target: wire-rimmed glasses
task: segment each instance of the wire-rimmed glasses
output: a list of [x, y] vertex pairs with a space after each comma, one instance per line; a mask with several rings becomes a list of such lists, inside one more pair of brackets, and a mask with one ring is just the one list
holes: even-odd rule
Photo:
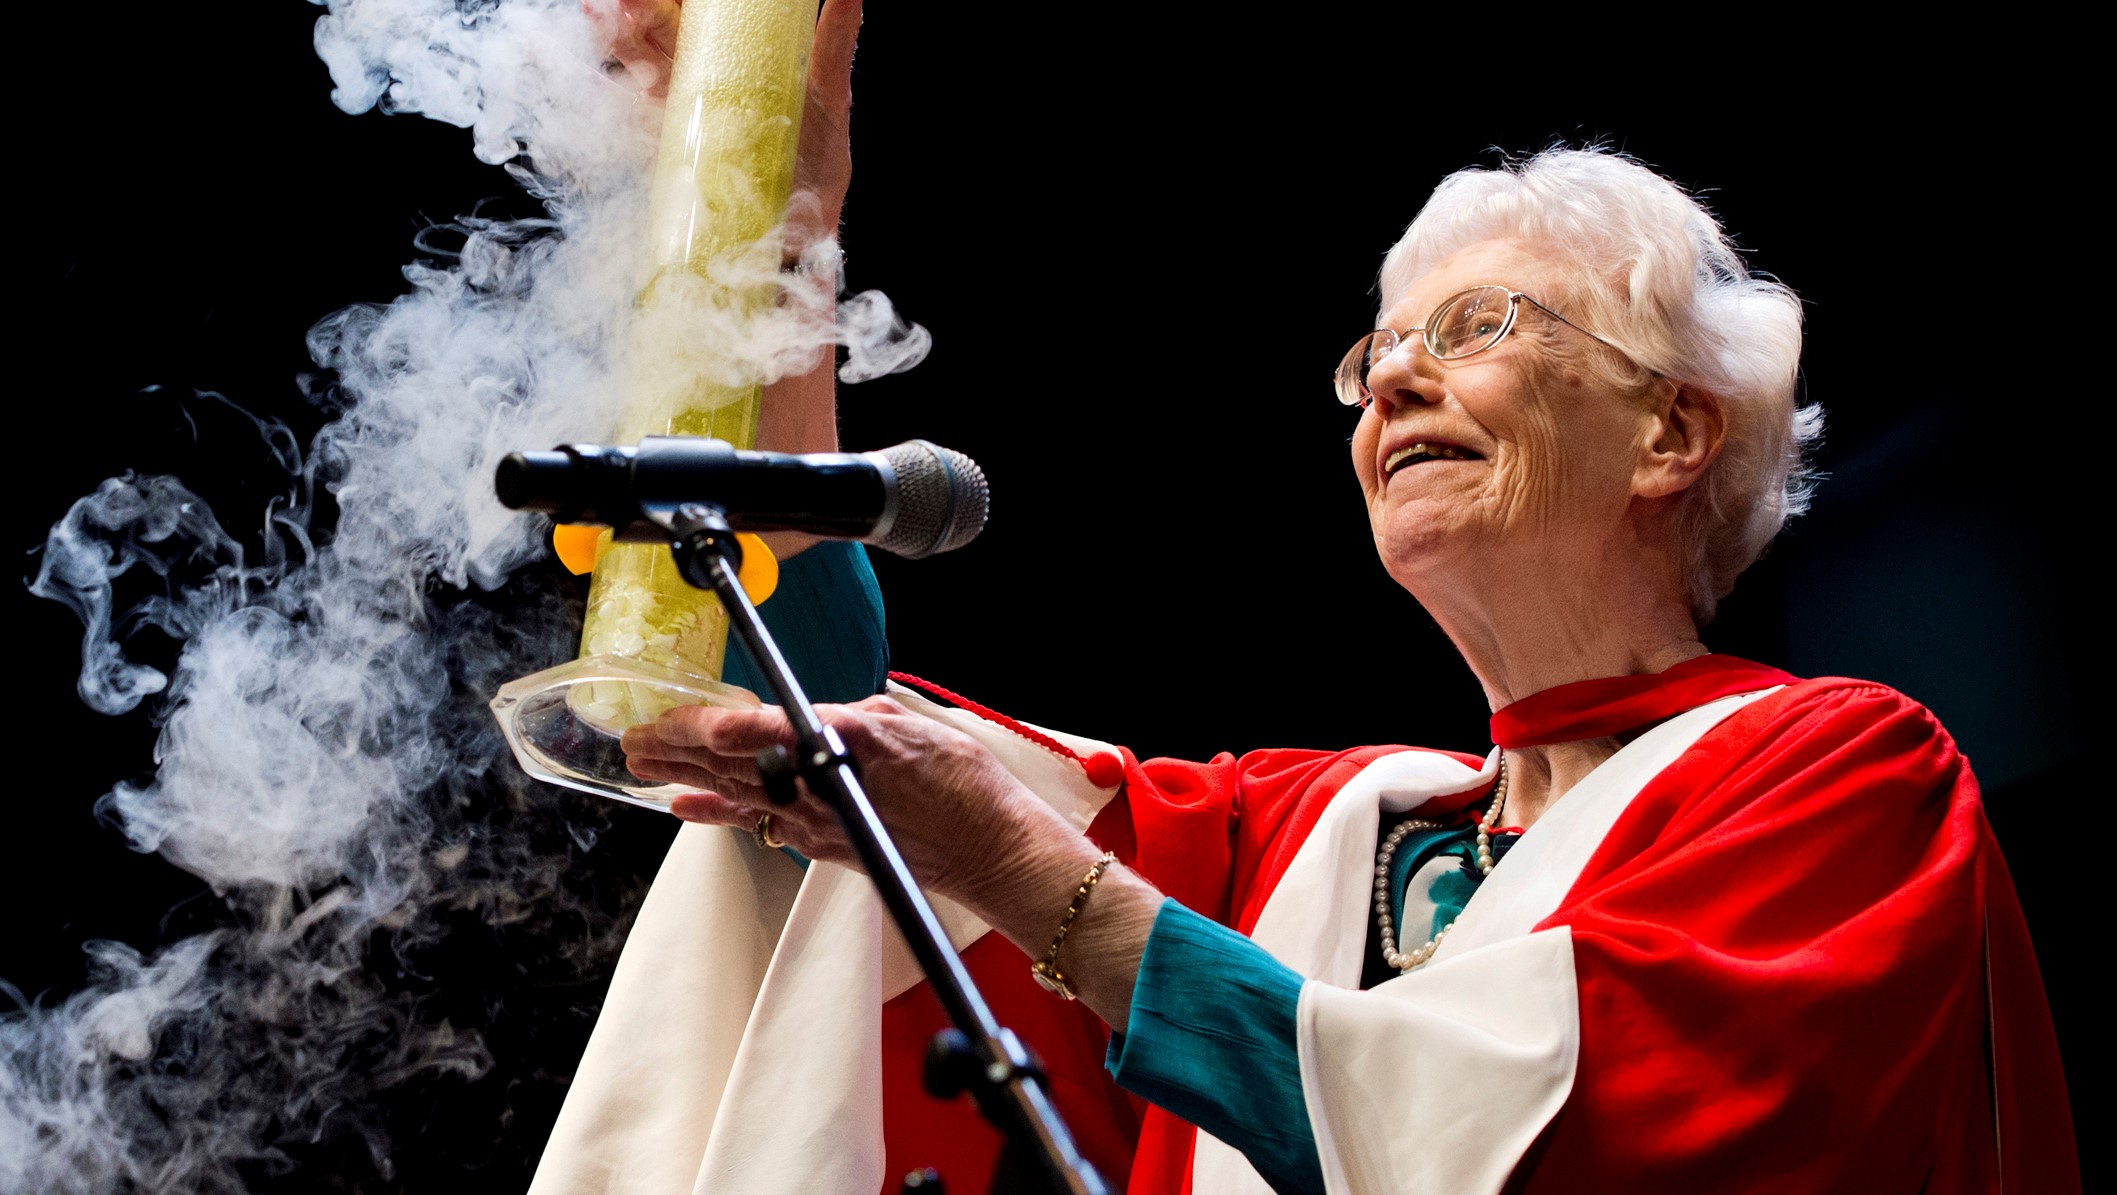
[[1437, 360], [1454, 361], [1480, 353], [1500, 343], [1515, 326], [1520, 303], [1526, 301], [1553, 318], [1623, 353], [1624, 349], [1576, 324], [1529, 295], [1500, 285], [1492, 284], [1471, 287], [1444, 300], [1422, 324], [1400, 332], [1387, 328], [1375, 329], [1356, 342], [1337, 366], [1334, 383], [1339, 400], [1346, 405], [1365, 408], [1374, 398], [1366, 383], [1373, 369], [1397, 350], [1410, 333], [1421, 333], [1426, 350]]

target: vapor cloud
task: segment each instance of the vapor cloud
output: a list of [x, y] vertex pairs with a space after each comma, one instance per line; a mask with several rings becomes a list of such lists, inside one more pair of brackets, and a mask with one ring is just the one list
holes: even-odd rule
[[[646, 181], [660, 110], [603, 57], [607, 34], [576, 0], [332, 0], [315, 27], [343, 109], [417, 113], [468, 129], [478, 158], [505, 166], [545, 209], [527, 221], [468, 216], [426, 234], [399, 299], [337, 311], [311, 331], [312, 396], [339, 414], [304, 449], [282, 426], [256, 424], [283, 476], [284, 493], [233, 531], [176, 477], [120, 475], [76, 503], [44, 544], [33, 591], [73, 607], [84, 623], [80, 697], [104, 714], [144, 710], [161, 727], [155, 776], [105, 795], [98, 808], [131, 842], [204, 879], [227, 904], [221, 927], [146, 955], [118, 943], [91, 943], [91, 984], [60, 1003], [0, 1015], [0, 1188], [10, 1192], [236, 1192], [288, 1167], [304, 1147], [353, 1139], [385, 1180], [393, 1167], [375, 1096], [419, 1077], [481, 1075], [493, 1060], [477, 1029], [428, 1009], [398, 975], [463, 921], [513, 928], [571, 974], [595, 976], [622, 941], [623, 917], [580, 898], [565, 881], [607, 816], [579, 795], [534, 787], [516, 773], [483, 703], [501, 682], [571, 655], [577, 615], [548, 573], [518, 568], [543, 557], [544, 524], [503, 511], [489, 493], [494, 463], [517, 448], [609, 436], [633, 303], [653, 264], [643, 258]], [[847, 381], [915, 365], [930, 343], [880, 297], [806, 292], [762, 313], [680, 304], [657, 332], [683, 358], [740, 378], [769, 380], [845, 344]], [[169, 675], [127, 656], [126, 636], [148, 625], [184, 643]], [[168, 593], [119, 611], [117, 579], [141, 568], [168, 578]], [[779, 270], [776, 253], [737, 254], [715, 267], [726, 279]]]

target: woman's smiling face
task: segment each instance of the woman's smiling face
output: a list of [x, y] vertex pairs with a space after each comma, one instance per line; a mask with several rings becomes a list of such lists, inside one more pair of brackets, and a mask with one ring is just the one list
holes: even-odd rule
[[1567, 262], [1541, 245], [1510, 239], [1476, 243], [1449, 256], [1399, 294], [1389, 296], [1381, 323], [1403, 334], [1405, 344], [1373, 368], [1367, 382], [1373, 396], [1353, 438], [1353, 459], [1366, 499], [1377, 548], [1389, 573], [1418, 594], [1413, 578], [1436, 579], [1431, 570], [1556, 563], [1617, 533], [1633, 498], [1633, 476], [1653, 423], [1644, 405], [1617, 392], [1583, 364], [1590, 354], [1617, 351], [1522, 301], [1512, 331], [1494, 347], [1459, 360], [1436, 361], [1416, 331], [1444, 300], [1472, 287], [1494, 284], [1525, 293], [1566, 315]]

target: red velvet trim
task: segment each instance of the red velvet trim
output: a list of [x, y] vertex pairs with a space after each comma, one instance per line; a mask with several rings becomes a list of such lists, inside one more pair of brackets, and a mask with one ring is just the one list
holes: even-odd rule
[[994, 723], [1047, 750], [1082, 766], [1090, 782], [1098, 788], [1112, 788], [1123, 780], [1124, 762], [1112, 752], [1099, 752], [1085, 757], [1045, 733], [943, 687], [907, 673], [892, 671], [887, 674], [889, 679], [936, 697]]
[[1642, 728], [1717, 699], [1793, 682], [1797, 679], [1781, 670], [1731, 656], [1705, 654], [1656, 674], [1601, 678], [1560, 685], [1518, 700], [1491, 715], [1491, 740], [1502, 748], [1519, 748], [1604, 737]]

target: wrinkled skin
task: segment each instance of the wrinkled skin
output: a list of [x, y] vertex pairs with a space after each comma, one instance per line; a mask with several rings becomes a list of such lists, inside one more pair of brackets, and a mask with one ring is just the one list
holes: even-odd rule
[[[863, 787], [887, 797], [886, 819], [910, 867], [928, 886], [951, 894], [972, 892], [985, 877], [983, 865], [1002, 856], [1001, 840], [1049, 809], [972, 739], [879, 696], [849, 706], [819, 706], [823, 720], [837, 730], [859, 763]], [[858, 866], [835, 816], [817, 800], [807, 799], [776, 809], [763, 792], [754, 760], [760, 750], [789, 740], [787, 721], [779, 710], [729, 711], [692, 707], [672, 711], [652, 726], [630, 730], [623, 741], [633, 771], [641, 777], [696, 787], [702, 791], [679, 798], [673, 812], [683, 819], [752, 828], [763, 811], [774, 812], [773, 834], [809, 859]]]
[[[1550, 554], [1576, 552], [1618, 528], [1632, 498], [1633, 443], [1649, 433], [1639, 407], [1608, 394], [1572, 359], [1614, 351], [1523, 302], [1514, 331], [1489, 351], [1442, 363], [1416, 345], [1400, 349], [1375, 367], [1369, 381], [1376, 398], [1358, 421], [1352, 459], [1367, 504], [1379, 554], [1394, 578], [1414, 591], [1446, 584], [1447, 575], [1473, 558], [1486, 568], [1554, 567]], [[1420, 325], [1441, 301], [1469, 287], [1497, 282], [1555, 305], [1565, 280], [1561, 262], [1520, 241], [1485, 241], [1450, 256], [1389, 303], [1381, 323], [1399, 329]], [[1429, 461], [1383, 475], [1383, 458], [1391, 448], [1417, 440], [1440, 440], [1468, 449], [1483, 459]]]

